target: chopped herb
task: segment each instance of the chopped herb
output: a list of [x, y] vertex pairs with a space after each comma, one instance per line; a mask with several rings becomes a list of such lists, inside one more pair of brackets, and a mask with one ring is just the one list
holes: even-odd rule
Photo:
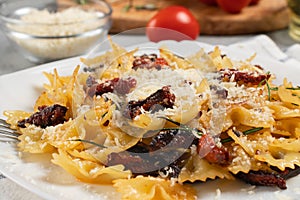
[[270, 87], [270, 90], [274, 91], [278, 91], [278, 87]]
[[241, 132], [235, 129], [233, 129], [234, 134], [238, 137], [242, 136], [241, 135]]
[[222, 144], [233, 141], [233, 139], [229, 137], [229, 138], [222, 139], [221, 142]]
[[[293, 87], [288, 87], [285, 89], [290, 90], [300, 90], [300, 86], [295, 87], [297, 88]], [[270, 87], [270, 90], [274, 91], [278, 91], [278, 87]], [[263, 81], [264, 81], [264, 80], [263, 79]]]
[[291, 104], [295, 106], [300, 106], [298, 104], [292, 103]]
[[265, 79], [261, 81], [258, 85], [258, 87], [263, 86], [261, 85], [265, 83], [267, 87], [268, 91], [268, 100], [271, 101], [271, 90], [272, 90], [267, 80], [268, 79]]
[[155, 4], [153, 4], [149, 3], [149, 4], [140, 5], [136, 6], [135, 7], [136, 10], [157, 10], [157, 8]]
[[266, 79], [262, 80], [258, 85], [258, 87], [261, 87], [266, 81]]
[[164, 119], [178, 126], [183, 127], [187, 125], [182, 124], [171, 119], [166, 117], [160, 116], [158, 118]]
[[101, 118], [104, 118], [108, 113], [109, 112], [104, 112], [106, 113], [102, 114]]
[[268, 91], [268, 100], [271, 101], [271, 91], [269, 83], [266, 81], [266, 83]]
[[293, 94], [291, 95], [299, 98], [300, 98], [300, 96], [297, 95], [297, 94]]
[[133, 6], [129, 5], [125, 5], [122, 10], [124, 12], [128, 12], [131, 8]]
[[189, 127], [189, 126], [182, 124], [166, 117], [161, 116], [157, 118], [161, 118], [166, 120], [182, 128], [180, 129], [182, 130], [186, 130], [191, 132], [195, 135], [200, 136], [202, 136], [203, 133], [198, 129]]
[[87, 3], [87, 0], [76, 0], [77, 3], [83, 5]]
[[167, 130], [165, 131], [170, 130], [188, 130], [186, 128], [176, 127], [172, 127], [168, 128], [163, 128], [155, 131]]
[[[263, 127], [258, 127], [254, 128], [247, 130], [243, 132], [244, 135], [248, 135], [255, 132], [259, 131], [263, 129]], [[222, 139], [221, 142], [221, 143], [225, 143], [233, 141], [233, 139], [229, 137], [229, 138]]]
[[182, 124], [171, 119], [166, 117], [160, 116], [161, 117], [157, 117], [160, 118], [164, 119], [184, 129], [190, 130], [194, 129], [184, 124]]
[[100, 144], [96, 143], [92, 141], [81, 139], [72, 139], [68, 141], [79, 141], [84, 143], [88, 143], [102, 148], [108, 148]]
[[300, 86], [296, 86], [298, 87], [288, 87], [285, 89], [292, 90], [300, 90]]
[[263, 129], [263, 127], [258, 127], [254, 128], [247, 130], [243, 132], [244, 135], [248, 135], [255, 132], [259, 131]]
[[122, 10], [124, 12], [128, 12], [133, 6], [133, 0], [129, 0], [129, 1], [128, 5], [125, 5]]

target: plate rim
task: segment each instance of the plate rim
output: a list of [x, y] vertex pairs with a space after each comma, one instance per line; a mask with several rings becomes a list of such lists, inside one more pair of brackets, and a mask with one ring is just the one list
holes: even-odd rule
[[[35, 73], [39, 72], [42, 77], [42, 72], [47, 71], [54, 71], [52, 70], [56, 68], [59, 70], [71, 70], [70, 73], [71, 74], [73, 70], [76, 66], [77, 64], [81, 64], [80, 62], [80, 58], [88, 55], [81, 55], [83, 56], [78, 56], [70, 58], [60, 60], [44, 64], [21, 70], [7, 74], [1, 75], [0, 77], [0, 81], [3, 79], [7, 79], [24, 74]], [[0, 163], [0, 172], [4, 175], [9, 179], [16, 183], [20, 186], [43, 198], [48, 199], [52, 199], [57, 197], [54, 197], [50, 194], [45, 192], [28, 181], [23, 179], [22, 178], [17, 176], [17, 177], [12, 174], [4, 169]], [[157, 46], [157, 48], [163, 44], [167, 45], [169, 43], [175, 43], [181, 45], [179, 44], [186, 43], [194, 43], [200, 46], [204, 46], [212, 48], [216, 46], [218, 46], [222, 49], [226, 49], [231, 47], [230, 46], [220, 45], [213, 45], [201, 42], [195, 41], [184, 41], [180, 42], [172, 41], [162, 41], [164, 42], [155, 43], [155, 46]], [[99, 54], [105, 53], [108, 49], [105, 50], [101, 51], [100, 50]], [[134, 48], [135, 44], [134, 46], [130, 46], [124, 48], [129, 49], [130, 49]], [[140, 44], [138, 45], [140, 46], [146, 44], [144, 43]], [[276, 60], [275, 59], [276, 62], [281, 63], [280, 61]], [[2, 113], [1, 114], [0, 112], [0, 117], [2, 114]], [[0, 110], [2, 112], [2, 108]], [[16, 152], [18, 152], [17, 150], [16, 148]], [[270, 59], [271, 61], [271, 58], [267, 58]], [[146, 43], [147, 44], [151, 42]], [[1, 146], [1, 141], [0, 144]], [[34, 187], [29, 187], [32, 186]]]

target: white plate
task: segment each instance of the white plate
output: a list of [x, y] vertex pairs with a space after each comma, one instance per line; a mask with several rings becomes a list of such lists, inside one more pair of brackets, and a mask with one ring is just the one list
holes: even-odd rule
[[[72, 200], [81, 199], [119, 199], [120, 195], [110, 186], [97, 185], [93, 185], [80, 182], [57, 166], [53, 165], [50, 161], [50, 155], [40, 155], [22, 154], [17, 151], [14, 143], [0, 142], [0, 171], [6, 176], [27, 189], [46, 199], [68, 199]], [[14, 73], [6, 75], [0, 77], [0, 89], [1, 93], [0, 98], [0, 117], [3, 118], [3, 110], [19, 109], [31, 111], [36, 98], [40, 92], [43, 84], [46, 80], [41, 73], [44, 71], [51, 72], [54, 68], [58, 68], [59, 73], [64, 75], [71, 74], [76, 65], [79, 64], [79, 58], [77, 57], [43, 65]], [[300, 195], [300, 188], [298, 185], [300, 181], [300, 175], [287, 181], [288, 190], [280, 190], [274, 187], [253, 187], [239, 181], [217, 180], [194, 184], [198, 192], [198, 199], [216, 199], [218, 195], [217, 189], [220, 189], [221, 193], [220, 199], [236, 199], [253, 200], [269, 198], [270, 199], [283, 199], [285, 196], [288, 199], [299, 199]], [[287, 77], [296, 84], [300, 83], [298, 76], [300, 71], [299, 64], [296, 66], [289, 66], [271, 58], [262, 53], [256, 57], [253, 63], [260, 64], [266, 69], [274, 73], [278, 76], [278, 83], [280, 83], [284, 77]], [[211, 51], [213, 47], [207, 44], [192, 42], [182, 42], [180, 43], [167, 41], [163, 43], [157, 44], [148, 43], [139, 45], [143, 52], [151, 52], [159, 46], [165, 45], [175, 53], [183, 56], [191, 54], [202, 47], [207, 51]], [[251, 56], [254, 52], [241, 44], [228, 47], [221, 46], [221, 50], [232, 58], [242, 60]]]

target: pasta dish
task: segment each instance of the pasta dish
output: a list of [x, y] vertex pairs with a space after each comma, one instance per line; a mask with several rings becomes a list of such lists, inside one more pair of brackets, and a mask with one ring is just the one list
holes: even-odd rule
[[271, 72], [266, 72], [261, 65], [252, 64], [253, 57], [243, 61], [232, 60], [217, 47], [209, 53], [200, 48], [197, 53], [184, 58], [173, 53], [165, 47], [161, 47], [158, 54], [151, 53], [145, 54], [140, 53], [138, 48], [129, 51], [111, 42], [112, 50], [93, 58], [81, 58], [84, 68], [76, 67], [71, 76], [60, 76], [55, 68], [53, 73], [44, 73], [49, 82], [43, 86], [44, 90], [34, 103], [32, 112], [17, 110], [6, 110], [4, 114], [12, 128], [20, 132], [18, 147], [20, 151], [36, 154], [52, 153], [52, 163], [59, 166], [82, 182], [98, 184], [112, 184], [124, 199], [188, 199], [197, 199], [197, 193], [192, 183], [217, 179], [242, 180], [252, 185], [276, 187], [283, 189], [287, 188], [286, 180], [300, 173], [300, 86], [293, 86], [286, 78], [281, 85], [272, 84], [275, 77]]

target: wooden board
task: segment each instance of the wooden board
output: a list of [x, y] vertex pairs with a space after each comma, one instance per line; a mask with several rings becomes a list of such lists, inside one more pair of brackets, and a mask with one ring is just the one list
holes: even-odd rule
[[[246, 7], [240, 14], [230, 14], [223, 11], [219, 8], [205, 5], [199, 2], [199, 0], [166, 0], [164, 1], [152, 0], [151, 3], [153, 3], [160, 9], [173, 4], [187, 6], [197, 19], [201, 26], [201, 34], [218, 35], [246, 34], [253, 33], [262, 33], [282, 29], [287, 27], [289, 19], [289, 13], [287, 7], [286, 0], [260, 0], [258, 5]], [[124, 11], [124, 7], [128, 5], [129, 0], [123, 0], [111, 2], [113, 9], [113, 25], [111, 31], [113, 33], [117, 33], [136, 28], [145, 27], [147, 23], [158, 11], [140, 10], [133, 8], [127, 11]], [[132, 5], [136, 6], [143, 5], [150, 2], [148, 0], [134, 0]], [[142, 30], [140, 28], [136, 33]]]

